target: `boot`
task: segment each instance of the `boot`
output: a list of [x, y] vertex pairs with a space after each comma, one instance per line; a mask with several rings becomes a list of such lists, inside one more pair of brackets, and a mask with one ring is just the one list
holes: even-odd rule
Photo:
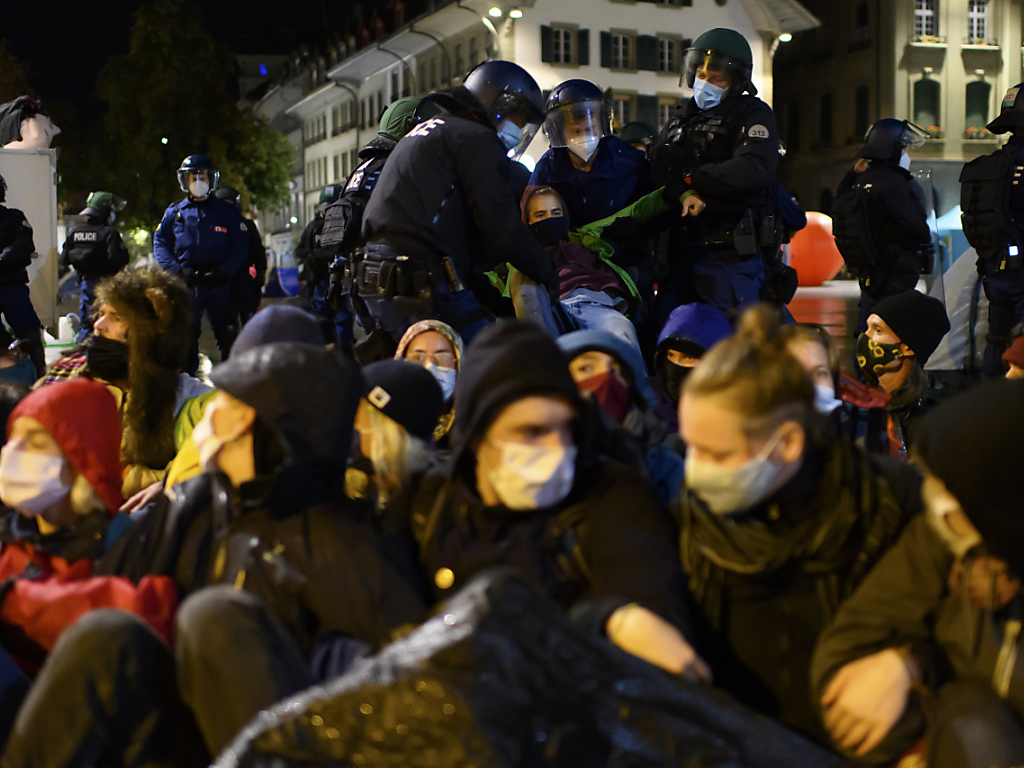
[[19, 337], [21, 351], [28, 356], [35, 367], [37, 379], [45, 375], [47, 366], [45, 360], [44, 347], [42, 339], [42, 329], [37, 329]]

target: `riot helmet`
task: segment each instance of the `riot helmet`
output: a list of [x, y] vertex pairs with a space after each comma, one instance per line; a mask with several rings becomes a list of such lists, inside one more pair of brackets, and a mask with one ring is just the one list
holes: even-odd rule
[[341, 183], [327, 185], [321, 190], [318, 201], [318, 205], [323, 204], [329, 204], [337, 201], [340, 197], [344, 189], [344, 184]]
[[915, 149], [923, 146], [928, 135], [924, 129], [910, 121], [891, 118], [886, 118], [878, 121], [870, 128], [865, 136], [865, 143], [858, 152], [858, 157], [867, 159], [889, 161], [898, 163], [904, 150]]
[[116, 214], [126, 207], [127, 201], [107, 191], [98, 191], [90, 193], [87, 199], [85, 208], [79, 214], [85, 216], [93, 216], [107, 220], [112, 223]]
[[648, 153], [653, 144], [656, 139], [656, 135], [653, 129], [645, 123], [636, 121], [625, 124], [618, 137], [625, 142], [630, 144], [636, 148]]
[[700, 35], [691, 47], [687, 49], [680, 79], [680, 85], [685, 96], [694, 98], [696, 105], [702, 109], [711, 108], [727, 95], [741, 94], [746, 91], [755, 96], [757, 91], [750, 79], [753, 65], [753, 57], [749, 44], [743, 36], [734, 30], [723, 28], [715, 28]]
[[[204, 155], [197, 154], [186, 157], [177, 171], [177, 175], [180, 189], [197, 198], [204, 198], [217, 188], [220, 174], [211, 159]], [[207, 179], [205, 189], [201, 178], [205, 174]]]
[[583, 79], [571, 79], [560, 84], [551, 91], [546, 106], [546, 115], [543, 127], [546, 138], [552, 148], [565, 147], [585, 162], [589, 162], [596, 152], [602, 138], [611, 134], [611, 112], [602, 92], [595, 84]]
[[488, 120], [497, 132], [499, 138], [507, 149], [509, 158], [518, 159], [530, 144], [543, 119], [543, 96], [538, 84], [526, 70], [513, 62], [498, 60], [481, 63], [466, 76], [463, 86], [479, 101]]
[[1024, 82], [1013, 86], [1008, 89], [1002, 100], [1000, 114], [986, 126], [989, 131], [995, 134], [1007, 133], [1017, 127], [1024, 127]]
[[221, 187], [218, 187], [212, 195], [217, 198], [233, 204], [239, 204], [240, 194], [236, 188], [229, 186], [225, 186]]
[[416, 97], [403, 97], [390, 104], [383, 113], [379, 125], [379, 134], [399, 141], [417, 123], [416, 114], [422, 98]]

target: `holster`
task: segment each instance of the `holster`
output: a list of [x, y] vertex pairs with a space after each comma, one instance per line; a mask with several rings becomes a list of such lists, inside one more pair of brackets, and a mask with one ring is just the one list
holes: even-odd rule
[[390, 298], [398, 309], [410, 315], [429, 315], [433, 305], [433, 292], [430, 272], [426, 265], [405, 257], [394, 259], [378, 259], [370, 257], [365, 257], [355, 265], [355, 293], [360, 299], [375, 298]]

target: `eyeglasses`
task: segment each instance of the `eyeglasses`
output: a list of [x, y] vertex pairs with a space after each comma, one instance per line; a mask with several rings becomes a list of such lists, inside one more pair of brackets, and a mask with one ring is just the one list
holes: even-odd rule
[[425, 351], [419, 350], [408, 353], [406, 360], [422, 366], [429, 362], [441, 368], [454, 368], [456, 363], [456, 359], [454, 354], [450, 352], [437, 352], [428, 355]]

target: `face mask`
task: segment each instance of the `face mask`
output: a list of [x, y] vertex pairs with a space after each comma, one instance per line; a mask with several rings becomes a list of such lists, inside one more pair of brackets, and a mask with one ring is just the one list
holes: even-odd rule
[[94, 334], [87, 338], [85, 346], [86, 359], [89, 372], [106, 381], [113, 382], [129, 378], [129, 351], [127, 343], [110, 339]]
[[833, 386], [823, 385], [815, 385], [815, 409], [820, 413], [825, 414], [829, 414], [842, 404], [842, 400], [836, 397]]
[[959, 505], [951, 500], [941, 500], [939, 501], [930, 501], [926, 506], [926, 519], [932, 529], [956, 558], [961, 558], [982, 542], [980, 534], [976, 531], [968, 537], [958, 537], [946, 522], [946, 516], [951, 513], [958, 513], [962, 511]]
[[905, 170], [909, 170], [911, 163], [911, 159], [909, 155], [904, 151], [901, 155], [899, 162], [899, 166]]
[[602, 137], [595, 137], [588, 135], [580, 137], [573, 137], [567, 141], [567, 148], [585, 162], [588, 162], [597, 150]]
[[887, 368], [890, 364], [903, 358], [899, 343], [891, 344], [882, 344], [869, 338], [866, 333], [862, 333], [857, 342], [857, 358], [858, 366], [867, 374], [876, 377]]
[[523, 130], [511, 121], [505, 120], [499, 125], [497, 133], [499, 139], [506, 148], [510, 150], [518, 146], [522, 139], [524, 134]]
[[592, 400], [603, 408], [616, 423], [622, 423], [628, 413], [630, 405], [629, 390], [628, 384], [623, 381], [611, 371], [592, 376], [576, 383], [581, 393], [589, 393]]
[[210, 186], [207, 182], [200, 180], [196, 180], [189, 183], [189, 190], [191, 195], [196, 198], [204, 198], [209, 194]]
[[556, 245], [562, 240], [566, 239], [568, 234], [568, 219], [564, 216], [558, 216], [539, 220], [529, 225], [529, 229], [538, 243], [545, 247], [550, 247]]
[[498, 467], [486, 470], [487, 477], [502, 503], [511, 510], [529, 510], [549, 507], [563, 500], [570, 492], [573, 484], [577, 450], [575, 446], [556, 448], [492, 441], [502, 451]]
[[714, 85], [705, 80], [695, 79], [693, 87], [693, 98], [698, 107], [703, 111], [719, 105], [726, 91], [726, 89]]
[[207, 406], [201, 418], [194, 427], [191, 436], [198, 452], [200, 465], [207, 471], [216, 471], [219, 467], [217, 459], [224, 447], [238, 438], [239, 434], [222, 437], [217, 435], [213, 426], [213, 417], [218, 408], [211, 402]]
[[4, 446], [0, 451], [0, 497], [7, 506], [14, 508], [26, 516], [38, 516], [70, 494], [71, 486], [63, 483], [60, 478], [66, 461], [62, 457], [42, 455], [23, 451]]
[[111, 212], [108, 218], [108, 222], [109, 224], [113, 224], [116, 218], [116, 214], [115, 212]]
[[728, 515], [751, 508], [766, 497], [782, 466], [774, 464], [768, 458], [780, 439], [782, 432], [777, 432], [757, 455], [740, 467], [724, 467], [693, 458], [688, 450], [685, 463], [685, 485], [706, 503], [711, 512], [717, 515]]
[[682, 366], [669, 362], [665, 367], [665, 379], [664, 384], [668, 395], [674, 402], [678, 402], [685, 380], [695, 368]]
[[443, 368], [431, 363], [427, 363], [424, 367], [433, 375], [442, 389], [443, 397], [443, 401], [447, 401], [452, 397], [455, 387], [457, 375], [457, 370], [453, 368]]

